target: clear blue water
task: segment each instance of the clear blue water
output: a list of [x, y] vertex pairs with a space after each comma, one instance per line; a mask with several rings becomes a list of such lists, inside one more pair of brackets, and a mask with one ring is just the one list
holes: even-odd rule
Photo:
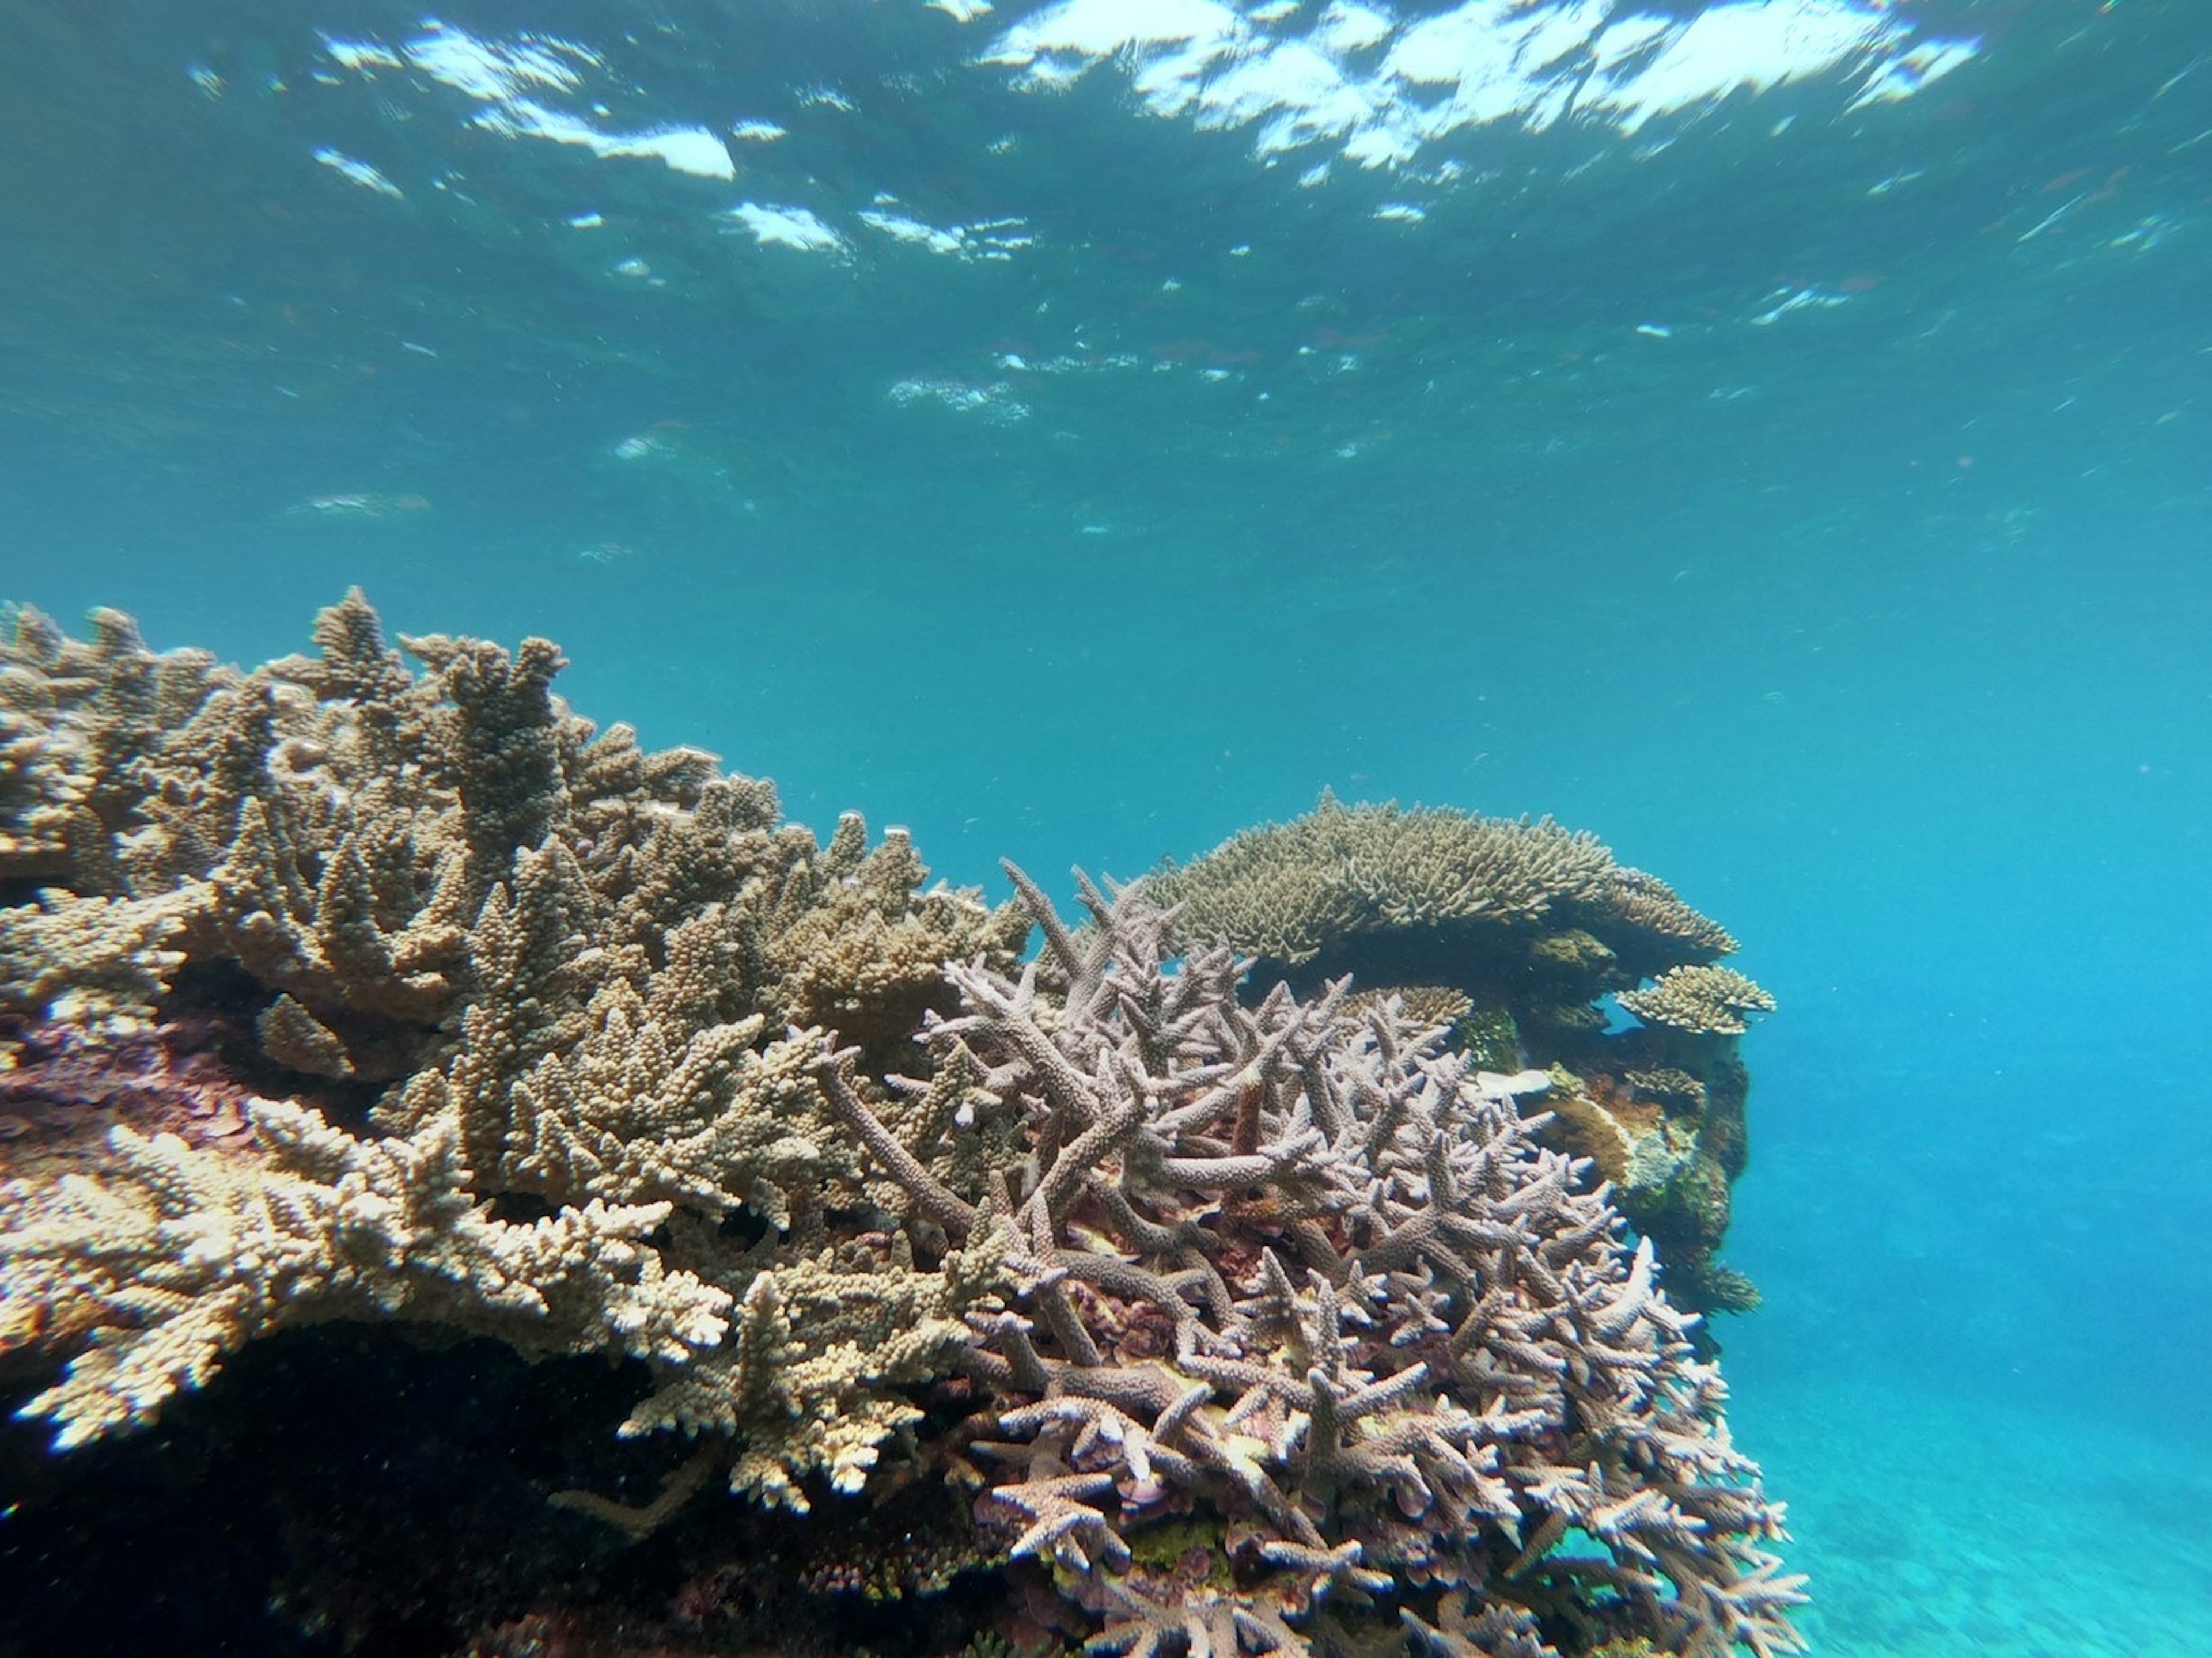
[[992, 884], [997, 859], [1126, 874], [1338, 793], [1559, 815], [1725, 921], [1782, 1010], [1751, 1038], [1754, 1151], [1729, 1249], [1768, 1301], [1724, 1330], [1738, 1431], [1790, 1503], [1821, 1654], [2184, 1655], [2212, 1648], [2211, 1157], [2206, 1138], [2212, 790], [2212, 21], [2198, 0], [1753, 0], [1711, 7], [1551, 3], [1385, 9], [1115, 0], [1067, 6], [491, 0], [437, 13], [355, 0], [13, 7], [0, 95], [0, 593], [69, 617], [97, 603], [135, 611], [151, 638], [255, 660], [303, 647], [313, 610], [361, 582], [395, 629], [559, 639], [577, 707], [777, 779], [793, 817], [906, 823], [941, 874]]

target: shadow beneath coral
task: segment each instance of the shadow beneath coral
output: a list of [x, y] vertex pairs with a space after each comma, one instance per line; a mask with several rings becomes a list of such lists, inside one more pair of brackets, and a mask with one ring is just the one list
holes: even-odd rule
[[[282, 1333], [234, 1357], [220, 1387], [182, 1396], [152, 1430], [57, 1456], [39, 1428], [11, 1421], [0, 1434], [0, 1488], [13, 1494], [0, 1530], [0, 1655], [189, 1650], [281, 1658], [340, 1652], [410, 1655], [549, 1653], [957, 1653], [1005, 1596], [1003, 1587], [955, 1582], [966, 1555], [963, 1506], [939, 1488], [908, 1488], [878, 1506], [825, 1497], [805, 1521], [707, 1489], [645, 1540], [548, 1500], [573, 1487], [642, 1506], [684, 1462], [690, 1448], [668, 1436], [623, 1443], [607, 1430], [649, 1385], [641, 1366], [586, 1359], [527, 1362], [498, 1342], [432, 1342], [403, 1327], [337, 1325]], [[31, 1378], [10, 1377], [8, 1404], [28, 1396]], [[942, 1593], [909, 1597], [921, 1580]]]

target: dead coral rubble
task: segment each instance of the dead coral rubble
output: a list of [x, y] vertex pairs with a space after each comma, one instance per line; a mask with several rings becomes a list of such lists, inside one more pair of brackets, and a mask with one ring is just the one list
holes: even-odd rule
[[[1532, 1065], [1554, 1069], [1553, 1143], [1595, 1161], [1631, 1223], [1656, 1242], [1676, 1301], [1698, 1311], [1736, 1310], [1756, 1301], [1748, 1282], [1716, 1258], [1728, 1224], [1730, 1186], [1743, 1168], [1745, 1076], [1734, 1046], [1749, 1013], [1772, 1011], [1773, 999], [1740, 972], [1714, 964], [1737, 944], [1655, 876], [1619, 865], [1596, 837], [1544, 820], [1489, 818], [1452, 810], [1345, 804], [1327, 793], [1311, 814], [1241, 833], [1188, 865], [1164, 866], [1145, 878], [1154, 902], [1178, 907], [1177, 942], [1195, 946], [1222, 940], [1254, 957], [1255, 984], [1280, 980], [1305, 989], [1347, 974], [1369, 994], [1395, 989], [1431, 1002], [1448, 993], [1465, 999], [1450, 1039], [1492, 1070]], [[1639, 1025], [1609, 1032], [1600, 1005], [1610, 995]], [[1667, 1072], [1691, 1086], [1651, 1089], [1642, 1080]]]
[[[0, 1357], [46, 1369], [25, 1409], [70, 1446], [143, 1426], [258, 1338], [328, 1321], [406, 1321], [540, 1353], [627, 1355], [639, 1380], [623, 1436], [673, 1430], [702, 1441], [652, 1503], [561, 1491], [556, 1503], [653, 1537], [716, 1471], [763, 1513], [834, 1533], [859, 1492], [892, 1513], [948, 1478], [973, 1495], [972, 1515], [923, 1539], [929, 1570], [893, 1570], [858, 1527], [851, 1555], [778, 1592], [938, 1594], [963, 1574], [1007, 1573], [1006, 1633], [1143, 1658], [1259, 1652], [1583, 1655], [1638, 1638], [1680, 1655], [1793, 1650], [1797, 1586], [1766, 1549], [1783, 1518], [1725, 1433], [1723, 1383], [1584, 1165], [1541, 1139], [1565, 1073], [1492, 1074], [1396, 999], [1278, 986], [1248, 1005], [1227, 948], [1188, 949], [1150, 882], [1109, 901], [1085, 884], [1079, 932], [1017, 871], [1019, 902], [996, 908], [927, 880], [908, 838], [844, 818], [827, 845], [780, 819], [773, 788], [579, 720], [551, 694], [555, 648], [416, 639], [411, 671], [356, 594], [318, 623], [319, 654], [240, 673], [192, 653], [155, 655], [112, 612], [84, 643], [27, 614], [0, 662], [0, 1026], [17, 1081], [0, 1169]], [[1692, 930], [1580, 839], [1532, 825], [1517, 836], [1580, 886], [1584, 916], [1633, 901], [1607, 949]], [[612, 1613], [549, 1587], [532, 1619], [486, 1608], [479, 1627], [586, 1627]], [[1671, 1055], [1640, 1072], [1672, 1111], [1711, 1090]], [[685, 1601], [710, 1608], [735, 1565], [696, 1550]], [[1540, 872], [1493, 906], [1519, 926], [1553, 911]], [[1469, 902], [1464, 882], [1405, 902], [1418, 918]]]

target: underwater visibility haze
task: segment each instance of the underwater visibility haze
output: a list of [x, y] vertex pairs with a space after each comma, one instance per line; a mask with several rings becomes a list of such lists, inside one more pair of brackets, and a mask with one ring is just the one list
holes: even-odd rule
[[[1702, 1286], [1735, 1448], [1761, 1467], [1810, 1602], [1788, 1615], [1831, 1658], [2179, 1658], [2212, 1649], [2212, 16], [2197, 0], [17, 0], [0, 60], [0, 598], [90, 640], [96, 606], [135, 616], [145, 644], [252, 665], [318, 646], [355, 653], [264, 712], [306, 777], [328, 735], [315, 708], [398, 706], [357, 586], [459, 729], [544, 691], [605, 727], [773, 781], [775, 800], [702, 783], [688, 761], [631, 778], [647, 813], [769, 835], [778, 807], [827, 847], [819, 866], [856, 888], [906, 878], [833, 843], [842, 813], [864, 813], [871, 842], [1008, 901], [1002, 858], [1067, 915], [1070, 872], [1126, 881], [1340, 801], [1542, 818], [1601, 841], [1570, 933], [1611, 963], [1649, 937], [1617, 878], [1647, 870], [1723, 925], [1758, 985], [1740, 1054], [1750, 1073], [1724, 1254], [1760, 1304], [1731, 1309], [1620, 1175], [1630, 1222], [1658, 1232], [1661, 1282]], [[498, 1600], [514, 1563], [482, 1576], [498, 1637], [437, 1645], [434, 1618], [383, 1623], [333, 1588], [313, 1521], [240, 1495], [239, 1459], [307, 1455], [312, 1385], [346, 1363], [410, 1376], [387, 1349], [232, 1359], [158, 1427], [57, 1455], [53, 1420], [11, 1421], [0, 1457], [0, 1654], [133, 1649], [155, 1627], [186, 1650], [646, 1651], [561, 1647]], [[592, 1247], [616, 1254], [649, 1234], [698, 1301], [635, 1320], [652, 1341], [708, 1346], [714, 1253], [767, 1246], [685, 1217], [708, 1194], [660, 1175], [605, 1193], [520, 1157], [496, 1223], [584, 1202], [652, 1206]], [[461, 1042], [429, 936], [334, 1036], [305, 972], [241, 959], [304, 1023], [266, 1049], [365, 1090], [404, 1028]], [[915, 1329], [953, 1333], [978, 1295], [993, 1197], [920, 1166], [866, 1189], [958, 1248]], [[1017, 996], [1005, 920], [916, 908], [973, 1007]], [[612, 1459], [623, 1412], [714, 1429], [699, 1400], [591, 1372], [574, 1442]], [[495, 1414], [520, 1409], [531, 1371], [495, 1372], [474, 1431], [544, 1497], [574, 1464]], [[1206, 1142], [1219, 1200], [1188, 1223], [1236, 1256], [1257, 1115]], [[1666, 1649], [1693, 1571], [1644, 1624], [1542, 1625], [1572, 1653]], [[1002, 1325], [961, 1384], [1019, 1391], [1034, 1362], [1060, 1378], [1078, 1334], [1036, 1314], [1060, 1344], [1041, 1360]], [[575, 1584], [605, 1588], [656, 1538], [569, 1515]], [[587, 797], [574, 732], [468, 751]], [[1424, 1649], [1521, 1653], [1424, 1579]], [[1269, 1509], [1268, 1566], [1370, 1591]], [[1634, 1044], [1636, 993], [1589, 969], [1607, 1021], [1558, 1052]], [[1463, 1085], [1501, 1147], [1524, 1041]], [[1196, 1648], [1068, 1589], [1114, 1651]], [[393, 716], [373, 799], [422, 761], [431, 714]], [[1039, 1053], [1007, 1013], [973, 1043], [1000, 1083]], [[409, 1479], [409, 1451], [364, 1435], [364, 1504]], [[0, 814], [46, 776], [0, 725]], [[1302, 1054], [1292, 1014], [1221, 1015], [1240, 1040]], [[445, 890], [484, 902], [480, 798]], [[11, 906], [54, 878], [0, 834], [0, 893]], [[668, 1534], [711, 1525], [792, 1473], [699, 1498]], [[39, 1334], [0, 1321], [9, 1408], [55, 1383], [5, 1353]], [[226, 1388], [294, 1401], [264, 1434], [220, 1414]], [[1667, 1074], [1702, 1101], [1735, 1061], [1666, 1050]], [[664, 1597], [714, 1644], [714, 1592], [672, 1570]], [[1199, 938], [1103, 928], [1203, 979]], [[1632, 984], [1729, 953], [1673, 933]], [[1088, 1632], [1037, 1578], [1021, 1631]], [[1123, 1515], [1157, 1518], [1172, 1471], [1127, 1474]], [[872, 1148], [872, 1109], [824, 1076], [825, 1110]], [[605, 891], [611, 817], [569, 837]], [[1289, 1640], [1288, 1625], [1206, 1625], [1246, 1651]], [[513, 1493], [456, 1497], [487, 1527]]]

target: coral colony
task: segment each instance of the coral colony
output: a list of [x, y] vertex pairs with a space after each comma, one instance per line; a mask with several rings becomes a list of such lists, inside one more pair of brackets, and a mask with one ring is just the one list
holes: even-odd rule
[[[1799, 1586], [1769, 1551], [1783, 1516], [1726, 1432], [1723, 1387], [1698, 1316], [1751, 1298], [1715, 1254], [1743, 1152], [1743, 1017], [1772, 1004], [1718, 959], [1734, 943], [1661, 884], [1558, 825], [1336, 803], [1106, 894], [1079, 877], [1079, 926], [1017, 869], [1009, 905], [926, 883], [908, 839], [844, 817], [827, 845], [781, 818], [773, 787], [579, 720], [552, 693], [554, 647], [410, 638], [411, 670], [357, 593], [319, 617], [317, 654], [241, 672], [192, 651], [155, 654], [112, 611], [80, 642], [27, 610], [0, 659], [0, 1352], [21, 1411], [64, 1448], [193, 1432], [180, 1418], [245, 1388], [256, 1351], [327, 1340], [387, 1332], [384, 1363], [434, 1372], [454, 1349], [544, 1361], [495, 1384], [544, 1412], [545, 1457], [498, 1576], [424, 1564], [409, 1590], [452, 1652], [880, 1652], [1581, 1655], [1793, 1651]], [[280, 1600], [302, 1629], [373, 1643], [372, 1596], [291, 1561]], [[622, 1403], [581, 1440], [559, 1424], [611, 1388]]]

